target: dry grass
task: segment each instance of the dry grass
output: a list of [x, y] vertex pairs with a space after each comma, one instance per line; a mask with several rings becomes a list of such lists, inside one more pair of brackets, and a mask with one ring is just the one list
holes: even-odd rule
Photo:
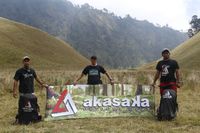
[[[199, 89], [200, 83], [199, 81], [200, 73], [195, 71], [193, 72], [183, 72], [182, 76], [184, 84], [182, 88], [178, 91], [178, 98], [180, 110], [179, 111], [178, 116], [175, 121], [169, 122], [160, 122], [153, 118], [145, 118], [135, 117], [121, 118], [83, 119], [71, 120], [67, 120], [47, 122], [42, 122], [26, 126], [12, 125], [15, 115], [17, 111], [17, 99], [12, 98], [12, 78], [14, 73], [13, 69], [8, 71], [0, 72], [0, 112], [0, 132], [37, 132], [43, 133], [54, 132], [92, 132], [90, 133], [99, 132], [127, 132], [154, 133], [158, 132], [169, 133], [187, 133], [189, 132], [194, 133], [198, 133], [200, 130], [200, 101], [199, 97], [200, 97]], [[152, 82], [153, 72], [141, 71], [118, 71], [110, 71], [116, 81], [128, 83], [139, 84], [148, 84]], [[64, 84], [66, 80], [72, 81], [80, 73], [77, 71], [39, 71], [38, 74], [42, 79], [53, 85], [57, 85]], [[40, 90], [38, 86], [36, 88], [37, 95], [39, 99], [39, 103], [41, 107], [41, 112], [44, 116], [45, 100], [45, 90]], [[157, 89], [156, 94], [156, 103], [158, 106], [159, 98], [159, 94]], [[108, 82], [104, 76], [103, 78], [104, 82]], [[85, 82], [85, 78], [81, 82]]]
[[[172, 49], [171, 56], [172, 58], [177, 60], [179, 64], [181, 69], [189, 70], [193, 69], [194, 70], [198, 70], [199, 72], [200, 68], [199, 66], [200, 64], [200, 33], [197, 34], [191, 38], [184, 42], [178, 46], [173, 50]], [[149, 63], [145, 64], [141, 67], [137, 68], [141, 70], [144, 70], [155, 69], [155, 65], [157, 64], [157, 61], [156, 61]]]
[[0, 68], [14, 68], [18, 67], [19, 62], [21, 62], [23, 56], [27, 55], [30, 56], [35, 67], [40, 68], [49, 68], [47, 69], [54, 68], [61, 69], [63, 68], [76, 70], [81, 68], [90, 62], [84, 57], [77, 52], [68, 44], [60, 40], [59, 40], [52, 36], [35, 28], [26, 25], [11, 21], [6, 19], [0, 18], [0, 65], [1, 63]]
[[172, 57], [178, 60], [182, 68], [190, 69], [194, 69], [199, 70], [200, 60], [200, 33], [197, 34], [190, 39], [186, 41], [177, 47], [172, 51]]

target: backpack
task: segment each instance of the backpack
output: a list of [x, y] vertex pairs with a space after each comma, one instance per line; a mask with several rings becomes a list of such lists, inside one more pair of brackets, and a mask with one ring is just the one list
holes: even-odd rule
[[161, 95], [160, 105], [157, 111], [157, 116], [158, 120], [162, 121], [163, 120], [171, 120], [175, 118], [176, 117], [176, 113], [178, 109], [177, 99], [177, 95], [175, 91], [171, 89], [165, 89], [163, 92], [162, 97]]
[[27, 94], [27, 95], [25, 94], [24, 96], [20, 96], [19, 100], [19, 104], [18, 113], [16, 116], [16, 122], [20, 124], [27, 124], [25, 125], [32, 123], [41, 121], [42, 117], [43, 116], [39, 115], [39, 106], [37, 102], [37, 97], [33, 94]]

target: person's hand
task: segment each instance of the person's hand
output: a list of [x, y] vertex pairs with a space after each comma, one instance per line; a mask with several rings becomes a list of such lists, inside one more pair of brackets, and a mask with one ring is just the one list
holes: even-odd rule
[[112, 79], [110, 79], [110, 84], [113, 85], [114, 85], [114, 80]]
[[77, 81], [75, 80], [73, 83], [74, 87], [75, 86], [77, 85]]
[[151, 85], [154, 89], [156, 84], [156, 83], [152, 83]]
[[42, 87], [47, 88], [49, 86], [46, 84], [42, 84]]
[[13, 93], [13, 97], [16, 98], [17, 98], [17, 92], [14, 91]]
[[70, 85], [70, 81], [69, 80], [64, 84], [66, 85]]
[[177, 82], [176, 85], [179, 89], [181, 87], [181, 83], [179, 82]]

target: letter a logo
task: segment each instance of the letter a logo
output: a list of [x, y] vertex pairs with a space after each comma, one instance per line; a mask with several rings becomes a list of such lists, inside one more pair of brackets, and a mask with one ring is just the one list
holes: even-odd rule
[[66, 116], [75, 114], [77, 111], [77, 109], [73, 101], [71, 95], [66, 91], [68, 90], [64, 90], [61, 94], [57, 103], [52, 111], [52, 116], [55, 117]]

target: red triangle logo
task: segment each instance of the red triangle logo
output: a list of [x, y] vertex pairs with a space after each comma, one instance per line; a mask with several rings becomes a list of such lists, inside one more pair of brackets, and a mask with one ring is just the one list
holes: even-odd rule
[[53, 110], [52, 113], [56, 113], [67, 112], [68, 111], [66, 107], [64, 106], [63, 108], [59, 107], [62, 106], [64, 100], [68, 92], [66, 91], [68, 90], [64, 90], [61, 94], [61, 96], [60, 96], [58, 101]]

